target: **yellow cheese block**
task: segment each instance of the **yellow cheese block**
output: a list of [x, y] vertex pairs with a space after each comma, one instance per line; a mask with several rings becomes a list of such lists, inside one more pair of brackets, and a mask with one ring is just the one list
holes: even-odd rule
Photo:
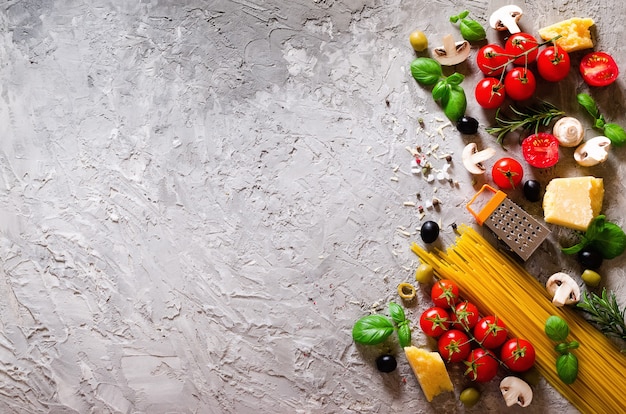
[[594, 47], [589, 28], [594, 25], [594, 21], [590, 18], [580, 18], [576, 17], [562, 21], [546, 27], [539, 29], [539, 34], [542, 39], [549, 40], [559, 35], [563, 36], [556, 40], [556, 44], [562, 48], [567, 52], [572, 52]]
[[544, 219], [548, 223], [559, 225], [581, 231], [585, 231], [592, 220], [594, 218], [600, 214], [604, 197], [603, 179], [589, 176], [583, 177], [561, 178], [552, 179], [547, 185], [543, 200]]
[[414, 346], [404, 347], [406, 357], [413, 371], [416, 376], [426, 398], [430, 403], [434, 397], [444, 392], [454, 390], [453, 386], [444, 362], [439, 353], [435, 352], [431, 352]]

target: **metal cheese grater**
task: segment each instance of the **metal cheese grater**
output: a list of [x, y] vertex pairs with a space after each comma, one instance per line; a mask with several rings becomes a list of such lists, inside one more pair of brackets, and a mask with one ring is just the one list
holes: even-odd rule
[[[467, 208], [481, 226], [484, 224], [524, 260], [528, 259], [550, 233], [549, 229], [531, 216], [520, 207], [509, 199], [505, 193], [485, 184], [474, 196], [467, 205]], [[472, 205], [482, 205], [478, 212], [472, 208]]]

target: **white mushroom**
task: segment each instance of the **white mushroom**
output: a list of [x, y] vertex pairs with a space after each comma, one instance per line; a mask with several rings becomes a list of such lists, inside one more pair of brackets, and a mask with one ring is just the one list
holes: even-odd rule
[[443, 37], [443, 46], [438, 47], [433, 50], [433, 58], [438, 61], [441, 65], [450, 66], [458, 64], [467, 59], [470, 53], [471, 47], [468, 41], [455, 42], [452, 35], [449, 34]]
[[547, 281], [546, 284], [547, 291], [553, 296], [552, 302], [558, 307], [563, 307], [561, 306], [577, 303], [580, 299], [580, 288], [570, 276], [562, 272], [554, 273]]
[[611, 142], [606, 136], [599, 136], [590, 139], [577, 148], [574, 153], [574, 158], [579, 165], [588, 167], [590, 166], [594, 166], [607, 160], [611, 146]]
[[494, 29], [500, 31], [504, 31], [508, 30], [511, 34], [522, 32], [517, 24], [522, 16], [523, 14], [522, 9], [515, 5], [507, 5], [496, 10], [490, 17], [490, 26]]
[[531, 402], [533, 397], [533, 392], [529, 385], [518, 377], [509, 376], [502, 379], [500, 383], [500, 390], [505, 400], [507, 406], [510, 407], [516, 404], [526, 408]]
[[556, 122], [553, 128], [553, 134], [558, 140], [560, 145], [564, 147], [574, 147], [580, 144], [584, 137], [584, 127], [578, 119], [571, 117], [563, 117]]
[[485, 173], [485, 168], [482, 163], [495, 155], [496, 151], [492, 148], [487, 148], [481, 151], [477, 151], [477, 147], [476, 143], [470, 143], [464, 147], [462, 154], [462, 159], [464, 167], [471, 173], [477, 175]]

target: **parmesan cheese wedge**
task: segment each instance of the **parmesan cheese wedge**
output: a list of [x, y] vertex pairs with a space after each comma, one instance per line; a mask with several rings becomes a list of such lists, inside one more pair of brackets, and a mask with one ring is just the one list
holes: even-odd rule
[[443, 360], [438, 352], [431, 352], [414, 346], [404, 347], [406, 357], [417, 379], [428, 402], [432, 401], [434, 397], [444, 392], [454, 391], [453, 385], [450, 378]]
[[584, 177], [560, 178], [553, 179], [547, 184], [543, 200], [544, 218], [547, 223], [559, 225], [576, 230], [585, 231], [593, 219], [600, 214], [604, 197], [603, 179], [589, 176]]
[[540, 29], [538, 30], [540, 37], [544, 40], [549, 40], [559, 35], [562, 36], [554, 42], [568, 53], [571, 52], [591, 48], [594, 46], [589, 29], [595, 22], [590, 18], [581, 18], [575, 17]]

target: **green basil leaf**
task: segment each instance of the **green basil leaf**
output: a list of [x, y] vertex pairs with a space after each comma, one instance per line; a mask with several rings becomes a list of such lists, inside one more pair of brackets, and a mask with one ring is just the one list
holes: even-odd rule
[[467, 102], [466, 98], [465, 93], [462, 87], [458, 85], [451, 85], [450, 92], [447, 97], [441, 99], [441, 104], [445, 114], [451, 122], [457, 122], [465, 113], [467, 106]]
[[577, 244], [566, 248], [561, 248], [562, 253], [570, 255], [575, 254], [582, 250], [582, 249], [588, 245], [589, 244], [585, 242], [581, 242]]
[[366, 316], [358, 320], [353, 327], [352, 334], [354, 341], [362, 344], [373, 345], [381, 343], [393, 333], [394, 327], [391, 321], [382, 315], [375, 314]]
[[410, 68], [412, 75], [419, 84], [426, 85], [433, 85], [439, 81], [443, 76], [442, 66], [435, 60], [431, 58], [419, 57], [412, 61]]
[[460, 30], [462, 37], [466, 40], [471, 42], [478, 41], [482, 40], [486, 38], [486, 32], [484, 28], [477, 21], [470, 19], [462, 19], [460, 25]]
[[600, 115], [598, 108], [593, 98], [589, 95], [584, 93], [577, 94], [577, 102], [595, 119], [599, 119]]
[[451, 87], [451, 85], [449, 85], [443, 80], [441, 80], [433, 87], [432, 94], [433, 99], [436, 101], [443, 99], [447, 99], [450, 93]]
[[604, 222], [601, 230], [596, 232], [592, 239], [588, 234], [587, 237], [590, 241], [589, 244], [602, 254], [604, 259], [612, 259], [622, 254], [626, 249], [626, 233], [616, 224], [609, 222]]
[[602, 232], [606, 222], [606, 215], [599, 215], [595, 217], [589, 224], [585, 232], [585, 237], [591, 241], [598, 237]]
[[569, 347], [567, 343], [563, 342], [561, 342], [554, 347], [555, 351], [560, 354], [565, 354], [569, 352]]
[[551, 340], [558, 341], [562, 341], [566, 339], [569, 333], [569, 328], [565, 320], [558, 316], [552, 314], [546, 321], [544, 329], [546, 334]]
[[405, 313], [402, 307], [396, 303], [394, 302], [390, 302], [389, 305], [389, 311], [390, 315], [394, 322], [398, 325], [406, 321]]
[[572, 353], [568, 353], [563, 355], [559, 356], [556, 362], [556, 367], [557, 373], [560, 379], [566, 384], [572, 384], [576, 379], [578, 372], [578, 360], [576, 356]]
[[595, 120], [594, 124], [594, 128], [598, 129], [599, 130], [604, 130], [605, 124], [605, 120], [603, 116], [602, 115], [598, 115], [600, 116]]
[[464, 79], [465, 77], [463, 74], [456, 72], [448, 76], [445, 80], [445, 82], [450, 85], [460, 85]]
[[410, 327], [408, 323], [409, 322], [405, 320], [403, 323], [398, 326], [398, 335], [399, 345], [403, 348], [411, 345], [411, 332]]
[[605, 123], [603, 129], [605, 136], [611, 140], [612, 145], [618, 147], [623, 146], [626, 142], [626, 131], [620, 126], [616, 124], [612, 123]]

